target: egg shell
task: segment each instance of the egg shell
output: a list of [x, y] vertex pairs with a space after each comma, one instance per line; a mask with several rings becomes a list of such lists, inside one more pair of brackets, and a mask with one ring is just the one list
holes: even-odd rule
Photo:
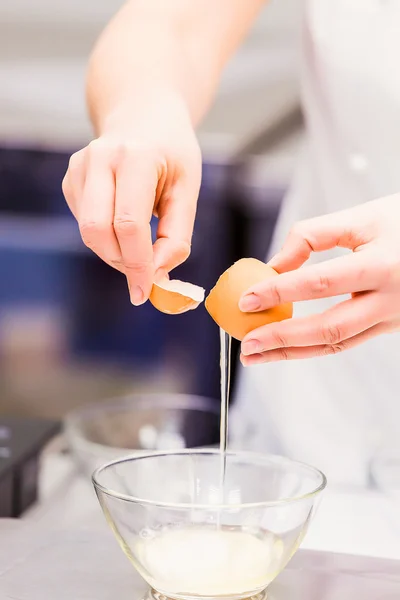
[[205, 304], [207, 310], [216, 323], [231, 336], [240, 341], [250, 332], [264, 325], [291, 318], [293, 314], [293, 305], [289, 303], [274, 307], [260, 312], [248, 313], [242, 312], [239, 307], [239, 301], [243, 294], [251, 287], [270, 277], [279, 275], [272, 267], [254, 258], [244, 258], [235, 263], [221, 275], [216, 284], [207, 297]]
[[153, 285], [149, 299], [153, 306], [165, 314], [180, 314], [197, 308], [204, 299], [204, 289], [197, 286], [177, 280], [166, 280]]

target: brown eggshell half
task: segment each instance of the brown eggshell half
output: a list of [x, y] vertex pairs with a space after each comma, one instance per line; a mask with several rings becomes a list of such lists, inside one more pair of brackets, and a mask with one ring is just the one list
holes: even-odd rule
[[152, 290], [149, 299], [153, 306], [165, 314], [180, 314], [196, 308], [203, 302], [205, 293], [203, 288], [189, 283], [176, 280], [170, 280], [166, 278], [160, 282], [153, 284]]
[[206, 299], [205, 306], [210, 315], [219, 326], [234, 338], [241, 341], [248, 333], [261, 326], [271, 323], [291, 318], [293, 314], [293, 305], [288, 303], [255, 313], [244, 313], [239, 308], [239, 301], [242, 295], [251, 287], [267, 278], [277, 276], [277, 272], [265, 263], [253, 258], [245, 258], [236, 262], [222, 274]]

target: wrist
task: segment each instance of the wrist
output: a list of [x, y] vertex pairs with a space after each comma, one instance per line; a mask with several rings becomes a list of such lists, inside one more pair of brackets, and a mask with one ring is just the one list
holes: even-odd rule
[[143, 129], [144, 133], [157, 126], [162, 127], [169, 123], [176, 123], [176, 125], [185, 121], [192, 127], [192, 121], [187, 104], [182, 94], [173, 86], [162, 83], [153, 83], [147, 87], [141, 83], [139, 92], [125, 94], [123, 99], [111, 104], [94, 121], [98, 135], [108, 135], [118, 132], [127, 132], [131, 127], [137, 133]]

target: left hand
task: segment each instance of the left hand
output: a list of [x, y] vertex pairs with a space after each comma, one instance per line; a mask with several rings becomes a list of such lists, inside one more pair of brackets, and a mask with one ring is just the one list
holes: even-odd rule
[[[108, 264], [126, 275], [132, 303], [137, 306], [148, 300], [154, 282], [163, 277], [189, 257], [201, 176], [201, 154], [186, 106], [179, 94], [160, 87], [152, 88], [137, 94], [136, 102], [116, 109], [104, 123], [98, 138], [72, 156], [63, 184], [63, 189], [68, 205], [78, 222], [83, 242]], [[157, 239], [152, 245], [151, 224], [152, 215], [158, 216]]]
[[[255, 330], [246, 336], [242, 343], [241, 361], [245, 366], [286, 359], [300, 359], [333, 354], [352, 348], [380, 334], [393, 332], [400, 327], [400, 194], [368, 203], [343, 211], [301, 222], [292, 229], [282, 249], [269, 263], [280, 275], [266, 280], [250, 289], [242, 296], [239, 306], [244, 312], [256, 312], [282, 303], [309, 300], [351, 294], [351, 298], [337, 304], [321, 314], [274, 323]], [[349, 248], [353, 253], [299, 269], [314, 252], [324, 251], [336, 247]]]

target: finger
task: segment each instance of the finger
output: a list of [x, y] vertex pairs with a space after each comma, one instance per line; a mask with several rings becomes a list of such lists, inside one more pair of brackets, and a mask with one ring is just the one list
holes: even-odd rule
[[300, 222], [293, 227], [288, 236], [280, 252], [269, 262], [270, 266], [281, 273], [297, 269], [309, 259], [311, 252], [319, 252], [328, 250], [337, 247], [341, 247], [356, 250], [361, 244], [366, 243], [365, 234], [355, 232], [351, 226], [352, 212], [349, 210], [344, 210], [331, 215], [326, 215], [312, 219]]
[[88, 247], [107, 263], [120, 271], [124, 273], [124, 267], [122, 261], [121, 251], [113, 228], [114, 206], [115, 188], [114, 175], [111, 168], [111, 160], [110, 153], [107, 148], [93, 144], [90, 148], [87, 164], [87, 174], [82, 199], [79, 205], [78, 214], [78, 220], [81, 234], [84, 244]]
[[157, 232], [157, 240], [154, 245], [154, 259], [156, 271], [156, 276], [163, 276], [185, 261], [190, 254], [192, 237], [196, 212], [196, 207], [199, 189], [200, 177], [191, 179], [180, 180], [171, 190], [167, 197], [162, 199], [158, 207], [159, 222]]
[[82, 195], [85, 183], [86, 174], [86, 170], [88, 155], [88, 151], [87, 147], [86, 147], [72, 155], [69, 162], [69, 166], [68, 170], [70, 177], [72, 186], [75, 196], [79, 199]]
[[155, 199], [158, 180], [158, 173], [155, 161], [128, 152], [117, 168], [116, 179], [116, 196], [114, 220], [114, 229], [117, 237], [128, 282], [132, 303], [139, 306], [148, 299], [153, 284], [154, 270], [152, 240], [150, 223]]
[[70, 209], [75, 218], [77, 218], [77, 208], [83, 192], [85, 182], [86, 164], [86, 148], [77, 152], [71, 156], [66, 174], [62, 183], [62, 188], [65, 198]]
[[66, 201], [69, 207], [72, 214], [76, 219], [76, 197], [73, 191], [70, 175], [68, 170], [63, 178], [62, 185], [62, 190]]
[[317, 264], [281, 274], [277, 277], [271, 277], [252, 287], [242, 296], [239, 305], [240, 309], [245, 312], [255, 312], [273, 307], [283, 303], [325, 298], [340, 295], [378, 289], [387, 277], [386, 269], [381, 266], [379, 256], [370, 251], [353, 253]]
[[240, 359], [244, 367], [270, 362], [276, 362], [284, 360], [295, 360], [326, 356], [340, 353], [360, 345], [377, 336], [391, 331], [390, 327], [386, 324], [379, 324], [357, 335], [337, 344], [282, 348], [248, 356], [241, 354]]
[[384, 319], [381, 302], [378, 294], [370, 293], [352, 298], [336, 305], [321, 314], [308, 317], [288, 320], [267, 325], [252, 332], [245, 337], [242, 343], [242, 351], [244, 356], [280, 348], [313, 346], [318, 345], [336, 345], [376, 325]]

